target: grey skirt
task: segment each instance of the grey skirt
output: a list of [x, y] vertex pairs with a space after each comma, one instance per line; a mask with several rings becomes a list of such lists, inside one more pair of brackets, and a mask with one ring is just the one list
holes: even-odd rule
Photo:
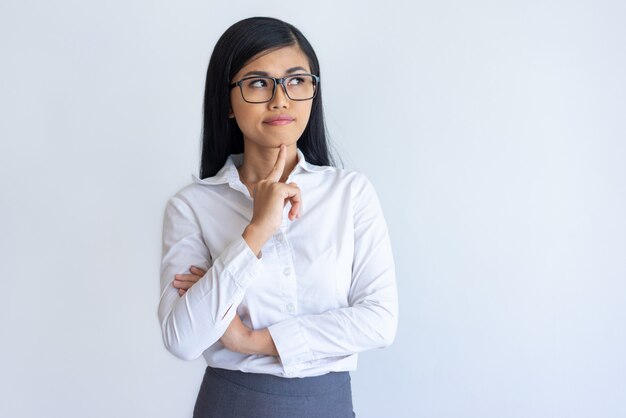
[[193, 418], [352, 418], [356, 416], [353, 411], [351, 387], [351, 378], [349, 372], [332, 372], [319, 376], [300, 378], [285, 378], [267, 374], [249, 373], [218, 368], [207, 366], [193, 412]]

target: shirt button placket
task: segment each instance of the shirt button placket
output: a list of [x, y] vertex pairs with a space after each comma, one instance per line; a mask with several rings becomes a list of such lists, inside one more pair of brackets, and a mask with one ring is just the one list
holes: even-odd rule
[[293, 273], [293, 256], [290, 244], [285, 234], [283, 226], [275, 235], [276, 247], [279, 254], [279, 260], [282, 265], [282, 285], [281, 285], [284, 302], [283, 309], [290, 314], [296, 311], [297, 295], [297, 283]]

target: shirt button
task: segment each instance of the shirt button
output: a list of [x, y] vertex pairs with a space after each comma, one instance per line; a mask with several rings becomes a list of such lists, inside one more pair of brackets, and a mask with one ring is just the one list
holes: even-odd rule
[[290, 274], [290, 268], [286, 267], [287, 268], [284, 268], [283, 273], [286, 277], [287, 276]]
[[293, 312], [295, 307], [294, 306], [292, 303], [290, 303], [286, 305], [286, 308], [288, 312]]

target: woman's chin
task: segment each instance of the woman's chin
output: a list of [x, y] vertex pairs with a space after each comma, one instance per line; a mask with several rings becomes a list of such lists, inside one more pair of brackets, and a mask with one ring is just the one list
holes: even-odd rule
[[278, 148], [282, 144], [284, 144], [288, 147], [297, 143], [299, 136], [295, 137], [294, 135], [269, 135], [256, 139], [252, 139], [244, 136], [244, 143], [253, 144], [259, 147], [268, 148]]

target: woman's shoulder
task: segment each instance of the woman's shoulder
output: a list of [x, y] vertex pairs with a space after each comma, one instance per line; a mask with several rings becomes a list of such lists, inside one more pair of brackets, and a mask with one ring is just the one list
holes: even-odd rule
[[314, 189], [323, 190], [324, 195], [331, 199], [335, 197], [344, 201], [347, 195], [354, 204], [364, 201], [370, 201], [373, 197], [377, 197], [377, 193], [373, 184], [366, 173], [358, 169], [329, 166], [325, 166], [325, 170], [318, 172], [313, 175], [307, 174], [312, 181], [302, 181], [302, 184], [298, 183], [301, 186], [307, 186]]
[[309, 177], [318, 178], [324, 178], [324, 180], [332, 179], [338, 181], [346, 182], [350, 183], [355, 182], [361, 182], [365, 180], [366, 176], [361, 171], [351, 168], [347, 168], [343, 167], [343, 161], [341, 161], [342, 167], [331, 165], [317, 165], [306, 158], [304, 152], [298, 148], [298, 165], [301, 172]]
[[361, 171], [356, 169], [350, 168], [341, 167], [333, 166], [321, 166], [315, 165], [311, 163], [307, 163], [307, 171], [311, 172], [315, 174], [321, 174], [325, 176], [335, 177], [341, 179], [351, 182], [360, 182], [367, 181], [367, 176]]
[[172, 194], [170, 196], [167, 203], [169, 205], [175, 203], [184, 204], [190, 207], [195, 206], [198, 201], [204, 201], [214, 193], [223, 193], [223, 190], [220, 185], [224, 183], [212, 181], [213, 178], [200, 179], [196, 174], [191, 174], [191, 179], [192, 180], [181, 186]]
[[367, 175], [362, 171], [358, 169], [351, 168], [347, 168], [331, 166], [323, 166], [328, 169], [325, 172], [327, 176], [333, 177], [338, 181], [349, 185], [352, 187], [360, 188], [364, 187], [371, 186], [371, 183]]

